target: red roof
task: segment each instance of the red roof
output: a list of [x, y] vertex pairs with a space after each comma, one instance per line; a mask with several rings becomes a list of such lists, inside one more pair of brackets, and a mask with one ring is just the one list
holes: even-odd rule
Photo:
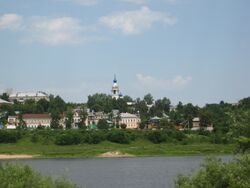
[[183, 129], [183, 126], [181, 125], [176, 125], [175, 128], [179, 130], [179, 129]]
[[51, 119], [51, 118], [50, 114], [23, 114], [22, 118], [23, 116], [23, 119]]

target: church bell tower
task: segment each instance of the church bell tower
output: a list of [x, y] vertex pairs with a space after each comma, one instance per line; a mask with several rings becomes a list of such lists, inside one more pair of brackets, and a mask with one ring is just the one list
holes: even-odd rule
[[112, 88], [111, 93], [112, 91], [112, 98], [118, 99], [119, 97], [119, 87], [117, 83], [116, 75], [114, 75], [113, 85]]

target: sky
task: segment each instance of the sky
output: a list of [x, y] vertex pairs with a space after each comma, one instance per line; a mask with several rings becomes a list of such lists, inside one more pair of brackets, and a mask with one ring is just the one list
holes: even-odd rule
[[59, 95], [68, 102], [86, 102], [88, 96], [98, 92], [110, 94], [114, 73], [116, 75], [122, 94], [141, 99], [146, 93], [151, 93], [155, 99], [167, 97], [176, 105], [179, 101], [201, 105], [208, 103], [217, 103], [222, 100], [232, 103], [250, 95], [250, 0], [122, 0], [45, 0], [41, 1], [27, 0], [0, 0], [0, 92], [11, 91], [19, 92], [44, 91], [51, 94]]

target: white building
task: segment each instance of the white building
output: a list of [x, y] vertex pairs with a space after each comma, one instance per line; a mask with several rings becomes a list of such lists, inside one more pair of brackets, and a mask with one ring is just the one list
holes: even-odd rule
[[99, 121], [99, 120], [104, 119], [108, 119], [108, 114], [107, 114], [103, 112], [88, 112], [87, 115], [87, 117], [85, 121], [85, 125], [88, 126], [93, 124], [97, 125]]
[[120, 113], [120, 116], [119, 125], [124, 124], [128, 125], [127, 126], [126, 128], [130, 129], [134, 129], [138, 128], [141, 121], [141, 120], [137, 115], [128, 113]]
[[198, 117], [194, 117], [196, 118], [193, 118], [192, 122], [192, 126], [191, 130], [195, 131], [200, 129], [200, 118]]
[[[196, 118], [193, 118], [192, 122], [192, 126], [191, 130], [196, 131], [200, 129], [201, 129], [201, 125], [200, 118], [198, 117], [194, 117]], [[212, 132], [214, 129], [212, 124], [208, 124], [210, 125], [206, 125], [205, 127], [203, 127], [204, 130]]]
[[[50, 114], [23, 114], [22, 117], [23, 120], [26, 124], [27, 128], [37, 128], [39, 126], [46, 127], [50, 127], [51, 122], [51, 118]], [[16, 125], [17, 126], [19, 122], [18, 116], [9, 116], [8, 118], [8, 122], [7, 126], [14, 125]]]
[[32, 100], [39, 101], [40, 99], [44, 99], [48, 101], [49, 101], [49, 96], [48, 94], [44, 92], [39, 91], [37, 92], [19, 92], [11, 94], [10, 93], [9, 100], [12, 101], [17, 100], [19, 102], [25, 102], [27, 100]]
[[4, 100], [0, 98], [0, 106], [3, 105], [11, 105], [12, 103]]

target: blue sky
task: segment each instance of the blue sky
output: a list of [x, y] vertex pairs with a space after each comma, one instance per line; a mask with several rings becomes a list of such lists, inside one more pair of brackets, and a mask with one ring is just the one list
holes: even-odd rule
[[75, 102], [86, 102], [88, 95], [98, 92], [109, 94], [111, 90], [113, 75], [116, 74], [122, 93], [134, 97], [142, 97], [147, 93], [151, 93], [155, 98], [168, 97], [175, 105], [178, 101], [189, 102], [200, 105], [221, 101], [235, 102], [242, 98], [250, 95], [250, 21], [250, 1], [246, 0], [129, 0], [47, 0], [40, 1], [25, 0], [0, 0], [0, 93], [11, 88], [15, 91], [32, 91], [41, 90], [49, 93], [61, 95], [66, 101]]

